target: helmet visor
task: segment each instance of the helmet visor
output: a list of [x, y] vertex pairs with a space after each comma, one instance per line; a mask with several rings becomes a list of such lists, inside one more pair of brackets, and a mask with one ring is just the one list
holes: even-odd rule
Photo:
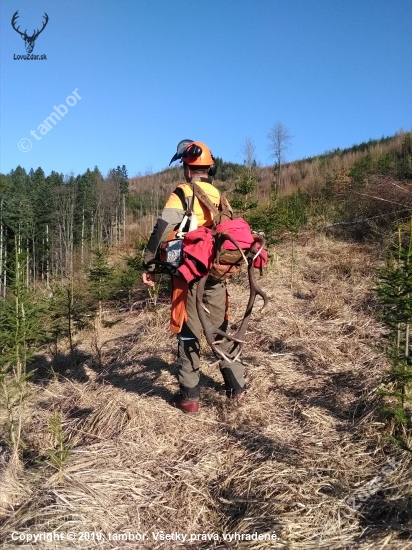
[[176, 161], [177, 160], [181, 159], [185, 150], [189, 144], [193, 143], [193, 140], [187, 139], [180, 141], [177, 146], [177, 151], [170, 161], [169, 165]]

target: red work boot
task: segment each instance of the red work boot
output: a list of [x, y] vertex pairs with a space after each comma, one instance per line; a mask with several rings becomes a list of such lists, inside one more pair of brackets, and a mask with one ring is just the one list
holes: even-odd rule
[[171, 400], [169, 404], [174, 407], [179, 409], [187, 413], [197, 413], [199, 410], [199, 401], [190, 400], [184, 399], [182, 395], [179, 393]]

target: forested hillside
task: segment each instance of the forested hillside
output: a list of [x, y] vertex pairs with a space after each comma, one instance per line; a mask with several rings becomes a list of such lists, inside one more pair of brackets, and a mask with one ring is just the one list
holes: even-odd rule
[[87, 170], [85, 174], [76, 176], [72, 174], [65, 176], [54, 171], [46, 177], [41, 167], [27, 174], [20, 166], [7, 175], [2, 175], [0, 182], [0, 269], [2, 289], [2, 296], [6, 294], [8, 269], [13, 259], [11, 250], [15, 245], [19, 254], [24, 253], [26, 269], [25, 280], [29, 287], [41, 282], [47, 286], [58, 280], [63, 282], [71, 278], [76, 270], [87, 264], [90, 258], [90, 251], [96, 248], [125, 245], [126, 235], [126, 197], [128, 190], [127, 172], [125, 166], [112, 170], [105, 179], [96, 167], [93, 171]]
[[[101, 249], [124, 250], [139, 241], [144, 242], [167, 197], [182, 177], [180, 168], [171, 168], [157, 174], [148, 174], [128, 179], [127, 168], [118, 166], [103, 177], [97, 167], [80, 175], [52, 173], [46, 176], [40, 167], [27, 173], [19, 166], [9, 174], [0, 176], [0, 294], [5, 297], [7, 286], [7, 267], [13, 260], [14, 240], [20, 254], [25, 253], [26, 285], [30, 287], [38, 283], [48, 285], [57, 281], [64, 283], [85, 266], [90, 265], [92, 250]], [[216, 185], [225, 192], [240, 214], [250, 216], [256, 230], [272, 231], [267, 219], [273, 217], [282, 197], [298, 192], [303, 194], [305, 213], [313, 217], [327, 216], [329, 222], [350, 221], [358, 217], [376, 215], [405, 206], [397, 183], [412, 179], [412, 134], [404, 133], [394, 137], [371, 141], [345, 150], [336, 150], [326, 154], [284, 165], [281, 172], [280, 187], [275, 194], [275, 177], [273, 167], [258, 167], [252, 158], [243, 165], [229, 163], [217, 158]]]
[[[246, 218], [254, 231], [265, 234], [270, 261], [259, 283], [271, 298], [266, 311], [254, 310], [243, 358], [247, 366], [248, 395], [244, 407], [229, 407], [211, 353], [202, 341], [202, 409], [197, 419], [172, 409], [166, 403], [177, 387], [175, 342], [168, 331], [170, 286], [167, 276], [158, 277], [155, 289], [148, 291], [141, 282], [143, 248], [167, 197], [181, 179], [180, 167], [129, 177], [126, 166], [119, 166], [103, 176], [97, 167], [79, 175], [18, 168], [0, 176], [0, 534], [5, 549], [21, 543], [27, 548], [184, 548], [192, 535], [191, 548], [373, 549], [412, 549], [412, 490], [410, 472], [412, 449], [411, 383], [412, 379], [412, 133], [403, 133], [351, 147], [276, 167], [260, 167], [251, 156], [241, 165], [217, 159], [216, 185], [227, 195], [237, 214]], [[247, 301], [246, 276], [242, 273], [230, 280], [231, 325], [236, 328]], [[61, 533], [65, 538], [33, 542], [32, 533]], [[160, 538], [160, 533], [178, 532], [188, 535], [185, 543]], [[147, 534], [143, 546], [136, 534]], [[237, 533], [250, 538], [229, 539]], [[250, 539], [254, 532], [267, 538]]]

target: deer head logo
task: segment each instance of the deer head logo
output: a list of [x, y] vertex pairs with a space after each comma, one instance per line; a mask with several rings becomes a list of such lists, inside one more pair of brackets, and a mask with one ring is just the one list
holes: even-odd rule
[[27, 36], [27, 28], [24, 33], [19, 30], [20, 27], [16, 27], [15, 25], [18, 18], [18, 9], [14, 14], [11, 22], [13, 29], [21, 35], [24, 40], [27, 53], [32, 53], [35, 45], [35, 41], [41, 32], [43, 31], [47, 24], [49, 19], [48, 15], [45, 13], [43, 17], [45, 20], [41, 29], [33, 32], [32, 36]]

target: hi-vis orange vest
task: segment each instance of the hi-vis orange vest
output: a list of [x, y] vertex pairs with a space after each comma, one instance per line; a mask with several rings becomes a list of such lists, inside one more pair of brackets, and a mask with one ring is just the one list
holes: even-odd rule
[[[192, 206], [192, 212], [197, 218], [199, 227], [205, 226], [212, 227], [213, 223], [213, 213], [196, 197], [193, 198], [193, 188], [190, 184], [182, 183], [176, 186], [183, 191], [184, 201], [182, 195], [177, 195], [176, 193], [172, 193], [165, 205], [165, 208], [182, 209], [188, 211]], [[170, 322], [170, 329], [172, 333], [180, 333], [183, 323], [187, 320], [186, 303], [188, 290], [188, 286], [183, 277], [173, 277], [173, 285], [172, 302]], [[219, 209], [220, 199], [220, 193], [213, 185], [207, 182], [199, 181], [195, 182], [207, 196], [216, 208]]]
[[[204, 226], [211, 227], [213, 224], [213, 216], [210, 210], [195, 197], [193, 203], [193, 213], [197, 218], [199, 227]], [[217, 209], [219, 208], [220, 200], [220, 193], [217, 188], [208, 182], [196, 181], [196, 183], [208, 197]], [[181, 198], [177, 194], [172, 193], [165, 205], [165, 208], [184, 209], [183, 206]], [[193, 194], [193, 189], [191, 185], [186, 183], [181, 183], [176, 187], [182, 189], [187, 205], [191, 205]]]

